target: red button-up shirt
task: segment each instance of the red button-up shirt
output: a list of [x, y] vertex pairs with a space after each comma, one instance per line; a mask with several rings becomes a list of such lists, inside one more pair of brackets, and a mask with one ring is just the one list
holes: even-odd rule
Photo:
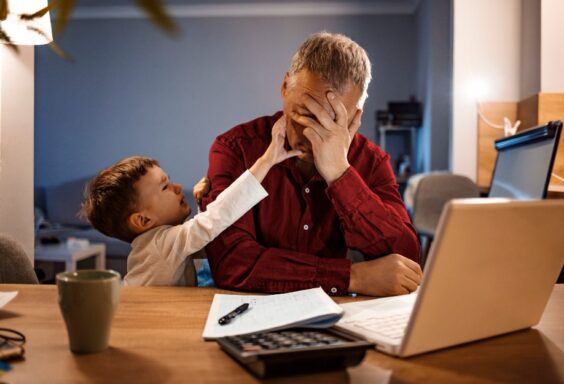
[[[321, 286], [329, 294], [346, 295], [349, 285], [351, 262], [346, 256], [349, 248], [362, 252], [368, 260], [392, 253], [398, 253], [417, 261], [419, 256], [419, 247], [415, 232], [400, 197], [388, 155], [362, 135], [356, 134], [349, 149], [348, 158], [351, 167], [329, 187], [318, 173], [307, 181], [295, 167], [296, 158], [289, 159], [273, 167], [262, 183], [270, 195], [207, 246], [206, 250], [215, 282], [220, 288], [265, 292], [285, 292]], [[263, 117], [235, 127], [217, 138], [210, 151], [208, 177], [211, 181], [211, 191], [203, 201], [204, 207], [258, 159], [270, 144], [272, 127], [282, 113]]]

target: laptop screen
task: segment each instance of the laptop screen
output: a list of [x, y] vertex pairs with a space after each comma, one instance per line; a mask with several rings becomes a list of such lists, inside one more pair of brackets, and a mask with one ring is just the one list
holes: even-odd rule
[[540, 199], [545, 198], [558, 145], [562, 124], [559, 120], [543, 126], [529, 129], [513, 136], [497, 140], [495, 146], [498, 153], [489, 193], [489, 197], [504, 197], [518, 199]]

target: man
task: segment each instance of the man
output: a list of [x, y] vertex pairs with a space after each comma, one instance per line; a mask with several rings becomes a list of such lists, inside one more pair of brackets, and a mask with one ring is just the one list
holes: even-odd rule
[[[297, 158], [287, 160], [274, 167], [262, 183], [270, 195], [207, 247], [209, 262], [216, 284], [222, 288], [264, 292], [285, 292], [320, 286], [330, 294], [341, 295], [351, 292], [377, 296], [404, 294], [414, 291], [419, 284], [422, 272], [418, 264], [419, 247], [416, 236], [398, 192], [388, 155], [357, 132], [361, 122], [362, 108], [371, 77], [370, 62], [364, 50], [346, 36], [321, 32], [308, 37], [294, 56], [281, 88], [284, 111], [239, 125], [217, 138], [211, 148], [208, 174], [212, 189], [203, 202], [204, 206], [211, 201], [254, 162], [269, 144], [271, 127], [280, 119], [286, 124], [288, 148], [303, 151]], [[348, 248], [362, 252], [367, 260], [353, 264], [346, 257]]]

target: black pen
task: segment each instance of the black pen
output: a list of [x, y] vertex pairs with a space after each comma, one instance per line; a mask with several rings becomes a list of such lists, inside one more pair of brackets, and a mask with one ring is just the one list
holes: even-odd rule
[[249, 303], [244, 303], [226, 315], [222, 317], [217, 322], [221, 325], [225, 325], [229, 323], [232, 319], [241, 314], [247, 310], [249, 306]]

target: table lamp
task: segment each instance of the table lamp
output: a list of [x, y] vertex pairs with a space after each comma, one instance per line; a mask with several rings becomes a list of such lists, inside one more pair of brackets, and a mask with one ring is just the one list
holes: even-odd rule
[[29, 20], [21, 15], [32, 15], [45, 8], [48, 4], [47, 0], [6, 0], [8, 10], [8, 14], [5, 20], [0, 21], [0, 27], [7, 37], [7, 39], [1, 39], [3, 43], [11, 43], [15, 45], [41, 45], [50, 43], [52, 39], [51, 23], [48, 11], [44, 15]]

